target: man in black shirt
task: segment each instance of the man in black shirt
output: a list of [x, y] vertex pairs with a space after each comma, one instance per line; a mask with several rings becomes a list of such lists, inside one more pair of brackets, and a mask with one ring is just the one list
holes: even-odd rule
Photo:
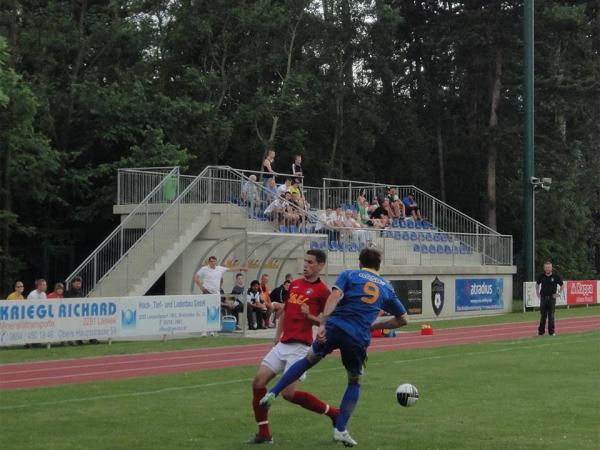
[[283, 284], [271, 291], [270, 296], [271, 302], [279, 303], [283, 305], [287, 302], [289, 295], [289, 288], [291, 281], [291, 279], [286, 278], [283, 283]]
[[545, 331], [546, 319], [548, 320], [548, 332], [550, 336], [555, 336], [555, 322], [554, 317], [556, 300], [559, 296], [562, 289], [563, 283], [562, 279], [558, 274], [553, 272], [552, 264], [549, 260], [544, 263], [544, 272], [537, 276], [537, 280], [536, 291], [537, 295], [540, 300], [540, 321], [538, 331], [538, 335], [544, 335]]

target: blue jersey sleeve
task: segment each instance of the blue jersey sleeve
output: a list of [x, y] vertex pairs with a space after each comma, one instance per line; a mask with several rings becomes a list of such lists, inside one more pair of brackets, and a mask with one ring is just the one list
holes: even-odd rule
[[348, 271], [343, 271], [338, 277], [333, 287], [334, 288], [336, 288], [340, 290], [345, 294], [350, 287], [350, 278], [349, 276], [350, 272]]
[[398, 298], [394, 290], [389, 286], [388, 286], [386, 298], [385, 298], [383, 303], [382, 308], [386, 312], [395, 316], [400, 316], [407, 313], [405, 308], [401, 302]]

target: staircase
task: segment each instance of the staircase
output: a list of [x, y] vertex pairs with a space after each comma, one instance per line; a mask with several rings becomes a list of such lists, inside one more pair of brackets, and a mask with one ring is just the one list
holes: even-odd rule
[[210, 221], [210, 211], [207, 205], [209, 190], [208, 180], [205, 176], [206, 169], [180, 192], [179, 173], [177, 168], [173, 168], [133, 210], [109, 236], [67, 279], [68, 284], [76, 276], [82, 277], [84, 295], [92, 297], [144, 295]]

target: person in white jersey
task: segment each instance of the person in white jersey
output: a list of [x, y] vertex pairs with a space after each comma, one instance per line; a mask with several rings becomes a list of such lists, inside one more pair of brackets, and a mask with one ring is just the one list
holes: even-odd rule
[[[200, 268], [194, 276], [194, 282], [203, 294], [220, 294], [220, 290], [221, 280], [224, 273], [231, 271], [239, 272], [248, 270], [244, 267], [226, 267], [218, 265], [218, 261], [215, 255], [208, 258], [208, 264]], [[206, 332], [201, 335], [206, 336]], [[211, 332], [211, 336], [215, 335]]]

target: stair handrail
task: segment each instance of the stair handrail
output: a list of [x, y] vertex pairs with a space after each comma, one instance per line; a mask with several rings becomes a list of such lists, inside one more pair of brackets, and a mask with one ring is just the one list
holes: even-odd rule
[[[66, 279], [67, 286], [70, 286], [72, 279], [82, 274], [84, 269], [90, 262], [94, 261], [97, 256], [117, 234], [121, 233], [125, 227], [142, 209], [148, 205], [151, 198], [171, 180], [173, 176], [179, 176], [179, 167], [174, 167], [168, 172], [160, 183], [149, 192], [146, 196], [96, 248], [92, 252]], [[121, 255], [105, 273], [98, 277], [96, 272], [92, 281], [86, 279], [84, 293], [90, 292], [105, 275], [111, 271], [122, 258], [124, 254], [121, 249]], [[137, 242], [145, 233], [136, 239]], [[134, 242], [130, 248], [134, 246]], [[122, 236], [121, 243], [122, 245]]]

